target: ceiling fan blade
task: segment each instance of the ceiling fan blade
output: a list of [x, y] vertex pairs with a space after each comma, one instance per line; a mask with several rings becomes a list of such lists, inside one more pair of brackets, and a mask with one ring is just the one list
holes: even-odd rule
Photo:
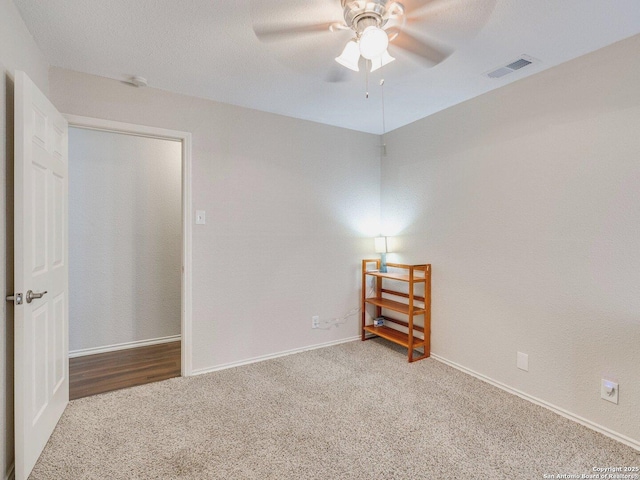
[[398, 31], [395, 29], [389, 29], [390, 36], [397, 33], [397, 35], [390, 45], [390, 48], [399, 48], [425, 61], [431, 66], [437, 65], [443, 61], [453, 53], [452, 49], [446, 47], [430, 45], [423, 40], [419, 39], [406, 31]]
[[427, 32], [431, 37], [441, 39], [448, 45], [460, 46], [474, 38], [488, 21], [496, 5], [497, 0], [429, 0], [420, 2], [422, 6], [407, 12], [404, 28], [414, 32]]
[[419, 20], [442, 11], [456, 7], [461, 10], [474, 8], [473, 1], [470, 2], [465, 0], [413, 0], [409, 2], [411, 6], [407, 6], [407, 16], [408, 20]]
[[335, 26], [335, 22], [324, 22], [326, 23], [285, 26], [279, 25], [255, 25], [253, 29], [257, 37], [262, 41], [268, 42], [273, 41], [286, 40], [294, 36], [327, 33], [332, 33], [331, 28]]
[[404, 5], [406, 14], [411, 14], [417, 11], [422, 8], [426, 7], [430, 4], [438, 2], [440, 0], [401, 0], [401, 3]]

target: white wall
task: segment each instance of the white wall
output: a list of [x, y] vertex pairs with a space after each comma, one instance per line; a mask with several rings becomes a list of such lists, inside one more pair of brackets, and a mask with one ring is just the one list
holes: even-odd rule
[[[390, 133], [387, 138], [388, 156], [382, 160], [382, 215], [385, 234], [398, 235], [396, 261], [433, 263], [433, 353], [640, 442], [640, 250], [639, 246], [640, 204], [640, 63], [631, 60], [640, 54], [640, 36], [635, 37], [484, 95]], [[620, 405], [600, 400], [600, 377], [611, 378], [620, 382]], [[529, 373], [516, 369], [516, 351], [529, 353]]]
[[13, 124], [14, 78], [15, 70], [24, 70], [40, 89], [46, 93], [48, 89], [48, 65], [23, 22], [17, 9], [11, 0], [0, 0], [0, 197], [2, 205], [0, 209], [0, 294], [2, 298], [0, 325], [0, 478], [4, 479], [10, 470], [14, 458], [13, 421], [13, 307], [4, 301], [4, 296], [13, 291]]
[[193, 136], [193, 209], [207, 210], [207, 225], [193, 225], [193, 309], [194, 369], [206, 369], [261, 356], [352, 337], [358, 334], [358, 318], [353, 316], [348, 325], [326, 331], [310, 329], [312, 314], [327, 318], [341, 315], [359, 305], [359, 259], [372, 254], [371, 236], [377, 234], [379, 209], [379, 140], [376, 136], [194, 98], [149, 88], [139, 89], [111, 80], [52, 67], [50, 74], [51, 99], [61, 112], [191, 132]]
[[181, 322], [181, 176], [182, 146], [180, 142], [85, 129], [69, 128], [69, 286], [71, 293], [69, 307], [70, 351], [107, 346], [180, 334]]

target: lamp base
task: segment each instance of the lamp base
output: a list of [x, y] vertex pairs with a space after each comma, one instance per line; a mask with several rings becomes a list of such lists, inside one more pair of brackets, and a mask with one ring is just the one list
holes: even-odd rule
[[388, 272], [387, 268], [386, 257], [386, 253], [381, 253], [381, 260], [379, 272], [383, 273], [387, 273]]

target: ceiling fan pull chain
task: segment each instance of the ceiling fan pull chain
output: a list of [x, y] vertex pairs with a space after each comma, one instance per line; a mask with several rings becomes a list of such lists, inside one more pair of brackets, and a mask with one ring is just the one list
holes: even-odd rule
[[382, 134], [381, 139], [382, 145], [381, 143], [382, 156], [386, 156], [387, 152], [386, 151], [386, 144], [385, 140], [386, 128], [385, 114], [384, 93], [384, 85], [385, 81], [383, 77], [380, 81], [381, 91], [382, 115]]
[[[369, 97], [369, 71], [366, 67], [365, 70], [365, 89], [366, 91], [365, 94], [367, 100]], [[367, 62], [368, 62], [368, 60], [364, 60]]]

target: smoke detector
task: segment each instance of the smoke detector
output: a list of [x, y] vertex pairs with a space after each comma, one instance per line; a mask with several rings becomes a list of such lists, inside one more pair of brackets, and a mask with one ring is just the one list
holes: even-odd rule
[[129, 81], [130, 84], [137, 87], [146, 87], [148, 84], [147, 79], [143, 77], [139, 76], [133, 76]]

